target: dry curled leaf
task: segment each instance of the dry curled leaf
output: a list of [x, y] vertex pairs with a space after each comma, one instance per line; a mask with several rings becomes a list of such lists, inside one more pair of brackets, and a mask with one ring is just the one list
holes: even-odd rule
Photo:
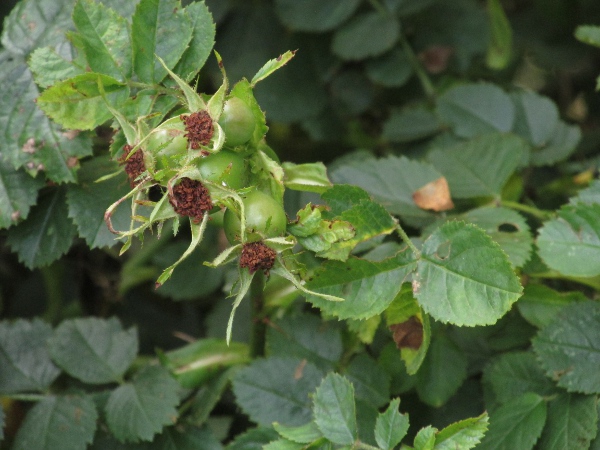
[[435, 211], [445, 211], [453, 208], [454, 206], [450, 194], [449, 186], [445, 177], [441, 177], [422, 187], [413, 193], [413, 200], [418, 207], [422, 209], [427, 209]]

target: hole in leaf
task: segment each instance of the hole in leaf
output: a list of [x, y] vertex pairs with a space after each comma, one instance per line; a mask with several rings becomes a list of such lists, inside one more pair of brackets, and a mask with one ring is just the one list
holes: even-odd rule
[[149, 188], [148, 193], [148, 197], [150, 201], [157, 202], [160, 200], [166, 191], [167, 190], [163, 188], [159, 185], [154, 185]]
[[511, 223], [503, 223], [498, 226], [498, 231], [502, 232], [513, 233], [518, 232], [519, 228], [515, 225]]

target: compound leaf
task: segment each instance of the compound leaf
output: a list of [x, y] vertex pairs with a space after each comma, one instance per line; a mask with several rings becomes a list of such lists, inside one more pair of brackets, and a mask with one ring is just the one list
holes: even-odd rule
[[193, 30], [192, 22], [186, 11], [181, 8], [180, 0], [141, 0], [136, 9], [132, 19], [132, 41], [134, 70], [141, 81], [149, 83], [158, 83], [166, 77], [167, 71], [158, 60], [156, 56], [160, 57], [169, 69], [173, 69], [181, 58], [192, 38]]
[[428, 158], [432, 163], [446, 178], [449, 184], [453, 198], [468, 198], [482, 196], [499, 196], [504, 185], [523, 160], [528, 151], [528, 147], [525, 141], [514, 135], [491, 133], [472, 139], [449, 148], [435, 149], [429, 153]]
[[23, 320], [18, 320], [12, 323], [6, 322], [0, 323], [0, 392], [6, 394], [27, 391], [43, 391], [59, 376], [60, 371], [50, 359], [46, 342], [52, 333], [52, 328], [47, 324], [37, 319], [30, 322]]
[[131, 76], [132, 68], [132, 53], [127, 21], [113, 10], [96, 1], [90, 0], [78, 0], [73, 11], [73, 21], [80, 35], [83, 48], [91, 71], [108, 75], [120, 81], [124, 81]]
[[238, 404], [247, 415], [255, 422], [262, 425], [269, 426], [275, 421], [285, 425], [294, 426], [302, 425], [311, 420], [311, 406], [309, 396], [317, 386], [324, 375], [323, 371], [317, 368], [313, 363], [295, 358], [283, 358], [278, 356], [265, 359], [258, 359], [238, 372], [233, 378], [233, 390]]
[[460, 326], [469, 326], [493, 324], [509, 310], [511, 306], [521, 295], [522, 288], [504, 252], [484, 231], [472, 225], [454, 221], [442, 225], [424, 242], [413, 283], [413, 291], [419, 303], [426, 312], [439, 321], [453, 323]]
[[565, 206], [558, 211], [558, 217], [546, 222], [540, 230], [537, 242], [540, 256], [549, 267], [565, 275], [571, 276], [588, 277], [600, 275], [600, 204], [580, 204]]
[[335, 444], [344, 445], [351, 445], [356, 441], [357, 437], [356, 405], [354, 398], [354, 389], [351, 383], [347, 379], [340, 375], [335, 373], [330, 373], [322, 382], [315, 392], [313, 399], [314, 405], [313, 410], [315, 423], [324, 436]]
[[515, 107], [509, 95], [496, 85], [485, 83], [460, 85], [449, 90], [438, 100], [437, 109], [440, 116], [451, 125], [455, 133], [461, 137], [468, 138], [495, 131], [506, 132], [512, 130], [515, 119]]
[[30, 268], [45, 266], [57, 259], [69, 249], [77, 232], [76, 228], [67, 216], [68, 212], [65, 197], [65, 189], [59, 188], [43, 193], [40, 197], [37, 205], [31, 209], [27, 220], [12, 228], [6, 243], [18, 254], [19, 260], [26, 266]]
[[333, 37], [332, 46], [332, 52], [341, 58], [347, 60], [360, 60], [380, 55], [391, 49], [400, 37], [400, 22], [392, 15], [384, 15], [377, 11], [373, 11], [357, 15], [344, 25], [336, 30]]
[[600, 326], [600, 304], [593, 301], [577, 302], [565, 307], [548, 326], [541, 330], [533, 340], [533, 347], [548, 375], [557, 381], [558, 386], [565, 388], [568, 392], [595, 393], [600, 393], [600, 373], [595, 369], [600, 362], [600, 334], [597, 332]]
[[89, 396], [48, 396], [36, 404], [27, 414], [25, 420], [18, 431], [12, 449], [17, 450], [54, 450], [59, 448], [66, 450], [85, 450], [93, 441], [98, 416], [94, 402]]
[[378, 262], [351, 257], [344, 263], [334, 261], [326, 262], [307, 284], [308, 288], [317, 292], [344, 298], [344, 302], [331, 302], [315, 296], [309, 296], [308, 300], [328, 314], [333, 315], [341, 319], [365, 319], [381, 313], [386, 309], [400, 291], [403, 282], [415, 268], [414, 256], [407, 250], [389, 258]]
[[397, 446], [405, 435], [408, 430], [409, 424], [408, 414], [401, 414], [398, 410], [400, 403], [400, 399], [393, 399], [390, 403], [386, 411], [378, 415], [375, 427], [375, 438], [379, 448], [386, 450], [390, 450]]
[[179, 401], [178, 393], [179, 385], [166, 369], [160, 366], [148, 366], [138, 372], [131, 382], [122, 385], [112, 392], [106, 404], [105, 408], [107, 423], [112, 433], [122, 442], [137, 442], [141, 440], [149, 441], [167, 425], [174, 423], [177, 417], [177, 411], [175, 407]]
[[137, 334], [135, 329], [124, 330], [116, 318], [105, 320], [94, 318], [80, 318], [63, 322], [56, 330], [54, 336], [49, 340], [50, 352], [54, 361], [69, 374], [84, 382], [94, 384], [100, 384], [119, 381], [136, 356], [138, 348]]
[[548, 404], [548, 413], [547, 422], [540, 441], [540, 448], [547, 450], [562, 450], [566, 449], [581, 450], [587, 450], [592, 439], [596, 436], [598, 420], [597, 400], [595, 396], [587, 396], [579, 394], [570, 394], [562, 393]]
[[532, 449], [540, 436], [546, 420], [547, 410], [546, 404], [543, 398], [536, 394], [528, 393], [513, 399], [506, 403], [490, 414], [488, 431], [480, 444], [477, 448], [483, 450], [511, 450], [515, 449], [526, 450]]

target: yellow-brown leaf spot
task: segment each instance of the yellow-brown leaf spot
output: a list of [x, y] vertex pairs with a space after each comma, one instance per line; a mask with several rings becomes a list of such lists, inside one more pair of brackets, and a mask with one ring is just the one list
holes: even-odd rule
[[399, 349], [405, 348], [409, 348], [414, 350], [418, 350], [422, 344], [423, 340], [423, 324], [414, 316], [404, 322], [396, 324], [394, 324], [389, 327], [393, 334], [394, 341]]

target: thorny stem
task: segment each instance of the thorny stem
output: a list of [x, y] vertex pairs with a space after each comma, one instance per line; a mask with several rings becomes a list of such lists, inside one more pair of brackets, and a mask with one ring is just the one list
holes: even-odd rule
[[550, 211], [541, 210], [535, 207], [512, 201], [505, 200], [501, 200], [500, 205], [505, 207], [526, 213], [531, 215], [541, 220], [546, 220], [552, 217], [554, 213]]
[[414, 245], [409, 237], [403, 229], [399, 223], [398, 222], [396, 229], [396, 230], [402, 239], [408, 246], [414, 254], [417, 259], [421, 257], [421, 253], [418, 248]]
[[432, 102], [435, 100], [436, 94], [434, 86], [428, 75], [409, 44], [404, 37], [401, 41], [403, 49], [407, 55], [410, 63], [418, 78], [425, 94], [429, 101]]
[[264, 296], [265, 276], [261, 270], [255, 273], [250, 286], [250, 297], [252, 312], [252, 330], [250, 344], [251, 357], [255, 357], [264, 356], [267, 326], [264, 320]]

